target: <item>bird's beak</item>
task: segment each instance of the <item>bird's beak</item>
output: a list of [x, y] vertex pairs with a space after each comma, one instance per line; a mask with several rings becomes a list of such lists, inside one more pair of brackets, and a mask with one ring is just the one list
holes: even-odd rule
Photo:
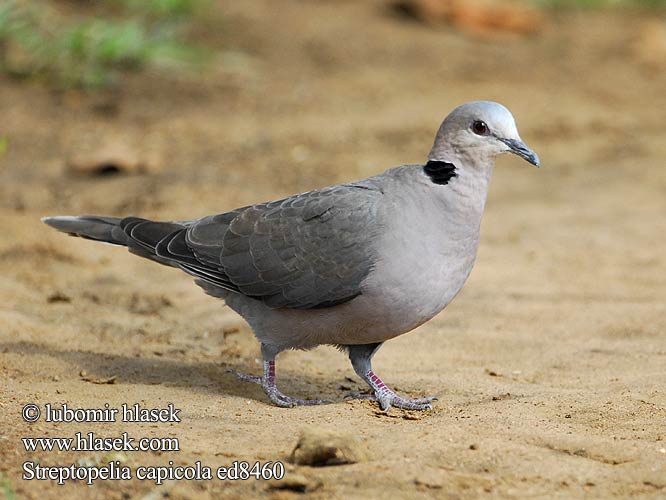
[[508, 146], [511, 153], [513, 153], [529, 162], [530, 163], [538, 167], [540, 166], [540, 160], [537, 154], [529, 148], [520, 140], [499, 138], [499, 140]]

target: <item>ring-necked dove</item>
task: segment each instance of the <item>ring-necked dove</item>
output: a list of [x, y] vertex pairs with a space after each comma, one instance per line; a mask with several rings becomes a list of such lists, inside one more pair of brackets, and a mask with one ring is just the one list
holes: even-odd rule
[[195, 220], [180, 222], [157, 222], [135, 217], [119, 218], [98, 216], [52, 217], [43, 219], [46, 224], [72, 235], [128, 247], [131, 253], [184, 270], [210, 295], [221, 298], [248, 322], [262, 346], [263, 376], [236, 374], [239, 378], [259, 383], [274, 404], [286, 407], [324, 403], [324, 400], [298, 400], [281, 393], [275, 385], [275, 357], [284, 349], [309, 349], [324, 343], [346, 349], [355, 372], [373, 388], [372, 396], [385, 411], [392, 406], [415, 410], [429, 409], [434, 398], [408, 399], [397, 395], [373, 372], [370, 361], [383, 342], [416, 328], [443, 310], [459, 292], [470, 273], [476, 257], [480, 226], [495, 156], [510, 151], [538, 167], [539, 157], [521, 141], [512, 114], [502, 105], [484, 100], [460, 105], [442, 122], [425, 164], [399, 166], [374, 177], [312, 191]]

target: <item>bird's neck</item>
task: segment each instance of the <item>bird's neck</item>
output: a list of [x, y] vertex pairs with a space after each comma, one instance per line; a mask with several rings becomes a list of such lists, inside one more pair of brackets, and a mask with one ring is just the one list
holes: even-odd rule
[[[483, 166], [469, 166], [459, 159], [446, 162], [436, 162], [442, 165], [440, 173], [435, 170], [436, 165], [432, 159], [424, 167], [424, 171], [432, 184], [432, 188], [436, 194], [438, 202], [442, 204], [446, 214], [454, 220], [464, 225], [479, 226], [486, 200], [493, 168], [491, 162]], [[437, 181], [448, 177], [445, 183]]]

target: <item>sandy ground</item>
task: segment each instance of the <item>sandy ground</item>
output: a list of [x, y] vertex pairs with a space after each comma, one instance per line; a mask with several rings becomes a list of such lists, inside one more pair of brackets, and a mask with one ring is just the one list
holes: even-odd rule
[[[72, 436], [75, 432], [179, 438], [180, 453], [131, 453], [121, 459], [130, 466], [203, 463], [212, 467], [239, 461], [287, 460], [302, 429], [313, 427], [359, 437], [371, 458], [364, 463], [318, 468], [288, 464], [287, 475], [304, 475], [311, 498], [666, 498], [666, 133], [664, 128], [666, 71], [638, 63], [632, 48], [638, 32], [653, 14], [565, 12], [552, 17], [541, 35], [531, 38], [472, 39], [447, 28], [427, 28], [387, 12], [384, 2], [255, 0], [246, 2], [222, 2], [200, 36], [220, 54], [202, 75], [149, 73], [128, 78], [119, 91], [91, 96], [54, 94], [37, 85], [0, 80], [1, 133], [9, 137], [11, 146], [0, 162], [0, 456], [1, 492], [17, 498], [249, 498], [297, 498], [301, 493], [274, 489], [264, 481], [169, 482], [157, 488], [151, 481], [72, 483], [57, 487], [48, 481], [22, 481], [21, 464], [28, 460], [51, 466], [99, 460], [94, 453], [25, 452], [21, 436]], [[410, 395], [440, 395], [434, 409], [421, 415], [395, 410], [384, 416], [372, 402], [343, 402], [346, 390], [363, 388], [345, 358], [332, 348], [282, 354], [278, 364], [279, 383], [286, 394], [334, 399], [334, 405], [283, 410], [269, 405], [260, 388], [236, 381], [226, 370], [230, 368], [259, 372], [258, 346], [247, 326], [222, 303], [204, 295], [185, 275], [134, 257], [119, 249], [63, 236], [41, 225], [39, 217], [49, 214], [135, 214], [164, 219], [192, 218], [325, 185], [365, 177], [397, 164], [423, 161], [441, 118], [458, 103], [476, 98], [499, 100], [513, 111], [524, 139], [541, 155], [544, 167], [540, 171], [513, 157], [499, 159], [489, 197], [476, 268], [462, 293], [446, 311], [422, 327], [385, 345], [375, 359], [376, 370], [397, 390]], [[139, 403], [148, 407], [180, 407], [182, 423], [128, 424], [24, 423], [20, 408], [30, 402], [85, 408]], [[66, 173], [66, 159], [111, 141], [132, 145], [159, 167], [152, 174], [81, 177]], [[116, 376], [115, 385], [85, 381]]]

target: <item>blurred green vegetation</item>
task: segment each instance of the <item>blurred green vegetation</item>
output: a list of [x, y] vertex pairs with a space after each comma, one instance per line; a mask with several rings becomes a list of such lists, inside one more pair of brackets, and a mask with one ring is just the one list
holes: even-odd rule
[[15, 500], [16, 496], [14, 491], [9, 482], [7, 478], [0, 474], [0, 491], [2, 491], [4, 495], [5, 500]]
[[4, 155], [7, 150], [9, 145], [9, 141], [8, 137], [4, 136], [0, 136], [0, 158]]
[[[139, 70], [148, 66], [166, 66], [172, 69], [201, 64], [206, 60], [206, 52], [187, 41], [188, 29], [210, 8], [211, 0], [0, 0], [0, 71], [13, 77], [37, 79], [57, 88], [76, 88], [93, 89], [117, 83], [124, 72]], [[620, 6], [643, 7], [666, 7], [666, 0], [531, 0], [538, 4], [550, 7], [606, 8]]]
[[[201, 64], [205, 59], [205, 51], [187, 42], [187, 33], [196, 15], [208, 8], [209, 0], [81, 0], [65, 2], [47, 2], [43, 0], [4, 0], [0, 6], [0, 71], [15, 77], [40, 79], [57, 88], [98, 88], [116, 83], [123, 72], [137, 70], [150, 65], [177, 67]], [[65, 10], [69, 16], [62, 15]]]

